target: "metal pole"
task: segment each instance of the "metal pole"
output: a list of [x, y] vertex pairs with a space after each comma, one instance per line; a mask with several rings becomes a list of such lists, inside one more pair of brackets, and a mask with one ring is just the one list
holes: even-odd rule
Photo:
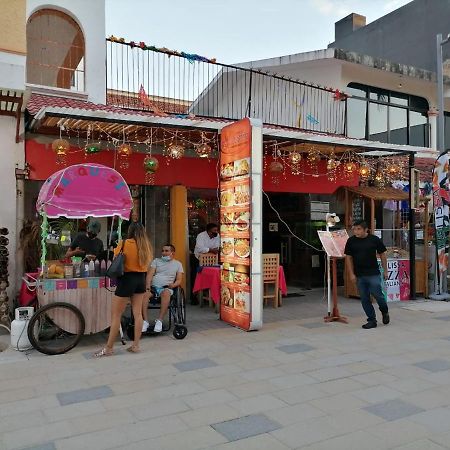
[[442, 34], [437, 34], [437, 86], [438, 108], [437, 133], [437, 149], [440, 154], [445, 149], [444, 138], [444, 97], [443, 74], [443, 63], [442, 59], [443, 55], [442, 48], [443, 43]]
[[416, 236], [415, 231], [415, 210], [411, 208], [412, 202], [412, 196], [414, 195], [412, 181], [412, 170], [414, 169], [415, 161], [415, 157], [414, 153], [410, 153], [409, 158], [409, 223], [409, 246], [410, 268], [410, 299], [415, 301], [416, 297], [416, 284], [415, 249], [415, 240]]
[[[331, 270], [330, 257], [327, 253], [326, 259], [327, 265], [327, 301], [328, 313], [328, 317], [331, 317]], [[327, 222], [326, 228], [327, 234], [329, 231], [329, 226]]]

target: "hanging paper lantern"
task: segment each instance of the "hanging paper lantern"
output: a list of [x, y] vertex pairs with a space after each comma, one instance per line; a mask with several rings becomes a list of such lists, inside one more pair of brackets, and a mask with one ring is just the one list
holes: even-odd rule
[[269, 166], [269, 172], [273, 175], [280, 174], [284, 171], [284, 167], [282, 163], [278, 161], [272, 161]]
[[344, 169], [347, 174], [353, 174], [357, 169], [357, 165], [355, 162], [351, 161], [347, 161], [344, 165]]
[[336, 170], [339, 164], [333, 151], [331, 153], [327, 161], [327, 176], [328, 180], [333, 182], [337, 180], [337, 175]]
[[371, 171], [370, 167], [365, 163], [363, 163], [360, 167], [359, 171], [360, 177], [364, 180], [368, 179], [370, 175]]
[[154, 156], [148, 155], [147, 155], [144, 160], [143, 165], [145, 173], [146, 184], [154, 184], [155, 178], [155, 174], [157, 171], [159, 167], [159, 162]]
[[132, 148], [129, 144], [125, 143], [124, 143], [118, 147], [117, 151], [119, 159], [119, 167], [123, 169], [127, 169], [129, 166], [129, 159], [131, 155], [133, 152]]
[[195, 149], [195, 150], [197, 154], [200, 158], [208, 158], [211, 156], [212, 150], [211, 146], [209, 144], [205, 143], [201, 144]]
[[329, 157], [327, 161], [327, 170], [330, 171], [335, 171], [339, 164], [339, 160], [338, 162], [335, 155], [333, 151]]
[[173, 159], [180, 159], [184, 156], [185, 148], [183, 144], [179, 143], [171, 143], [167, 149], [167, 153], [166, 151], [167, 156]]
[[68, 141], [60, 138], [53, 141], [52, 146], [52, 148], [56, 155], [56, 160], [57, 164], [66, 164], [66, 160], [67, 154], [70, 148], [70, 145]]
[[284, 171], [284, 167], [282, 163], [279, 161], [275, 160], [270, 163], [268, 168], [269, 172], [271, 175], [271, 179], [273, 184], [279, 184], [280, 180], [280, 176], [282, 175]]

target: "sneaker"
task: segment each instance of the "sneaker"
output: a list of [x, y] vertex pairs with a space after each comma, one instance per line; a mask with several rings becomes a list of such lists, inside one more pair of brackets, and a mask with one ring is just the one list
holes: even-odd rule
[[383, 324], [385, 324], [386, 325], [390, 323], [390, 318], [389, 313], [383, 313], [382, 316], [383, 317], [382, 320]]
[[158, 333], [162, 332], [162, 330], [163, 324], [161, 320], [157, 319], [158, 320], [155, 320], [154, 330], [152, 330], [156, 333]]
[[148, 321], [144, 320], [143, 322], [142, 331], [143, 333], [147, 332], [149, 325], [150, 325]]
[[365, 324], [361, 326], [363, 327], [361, 328], [365, 329], [369, 329], [376, 328], [377, 326], [377, 322], [375, 321], [370, 321]]

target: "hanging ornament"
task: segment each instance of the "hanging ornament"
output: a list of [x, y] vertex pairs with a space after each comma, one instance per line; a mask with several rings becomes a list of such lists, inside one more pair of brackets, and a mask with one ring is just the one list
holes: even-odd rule
[[206, 143], [203, 143], [198, 146], [197, 146], [195, 150], [197, 154], [200, 158], [208, 158], [211, 156], [212, 150], [211, 146], [210, 145]]
[[87, 156], [98, 153], [102, 150], [101, 149], [100, 143], [90, 143], [85, 145], [84, 150], [85, 156]]
[[340, 163], [336, 158], [334, 152], [331, 152], [328, 158], [327, 163], [327, 176], [328, 180], [333, 182], [337, 180], [337, 175], [336, 170]]
[[119, 166], [121, 169], [125, 169], [129, 168], [129, 161], [130, 157], [133, 152], [132, 148], [129, 144], [125, 143], [123, 143], [118, 147], [117, 152], [119, 160]]
[[307, 154], [307, 163], [310, 168], [312, 172], [311, 175], [314, 177], [318, 177], [318, 165], [320, 161], [320, 152], [315, 146], [311, 146]]
[[374, 184], [379, 187], [382, 188], [385, 186], [386, 182], [385, 177], [381, 171], [379, 170], [377, 170], [377, 171], [374, 178]]
[[70, 145], [68, 141], [64, 139], [60, 138], [55, 140], [54, 140], [52, 144], [52, 148], [56, 155], [56, 163], [59, 165], [65, 165], [67, 162], [67, 154], [70, 148]]
[[268, 169], [271, 176], [271, 179], [273, 184], [279, 184], [280, 180], [280, 176], [282, 175], [284, 171], [284, 167], [282, 163], [278, 160], [274, 160], [269, 164], [269, 168]]
[[157, 171], [159, 167], [159, 162], [154, 156], [148, 155], [144, 158], [143, 165], [144, 168], [146, 184], [154, 184], [155, 178], [155, 174]]
[[182, 143], [172, 142], [167, 148], [165, 153], [169, 158], [176, 159], [180, 159], [184, 156], [185, 148], [183, 144]]
[[359, 170], [359, 174], [362, 180], [366, 181], [370, 177], [371, 171], [370, 166], [366, 163], [362, 163], [360, 166]]
[[294, 175], [299, 175], [300, 173], [300, 166], [302, 159], [302, 155], [295, 149], [296, 150], [290, 152], [288, 158], [289, 163], [291, 168], [291, 173]]

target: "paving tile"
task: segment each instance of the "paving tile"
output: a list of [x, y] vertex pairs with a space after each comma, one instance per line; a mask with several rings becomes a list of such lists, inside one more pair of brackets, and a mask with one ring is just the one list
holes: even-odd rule
[[216, 405], [214, 404], [229, 403], [235, 400], [238, 398], [226, 390], [222, 389], [218, 389], [193, 395], [187, 396], [182, 400], [189, 406], [194, 409], [202, 407]]
[[56, 450], [56, 448], [54, 442], [50, 442], [45, 444], [29, 447], [28, 447], [22, 450]]
[[430, 372], [436, 372], [445, 371], [450, 369], [450, 361], [441, 359], [432, 359], [434, 360], [430, 360], [419, 362], [414, 364], [414, 366], [424, 369]]
[[284, 389], [280, 391], [274, 392], [273, 396], [274, 395], [284, 401], [290, 405], [293, 405], [329, 396], [330, 395], [323, 391], [316, 385], [307, 385], [305, 386], [300, 386], [288, 389]]
[[450, 316], [442, 316], [438, 317], [432, 317], [436, 320], [446, 321], [450, 321]]
[[208, 368], [217, 366], [218, 364], [208, 358], [204, 358], [200, 359], [190, 360], [179, 362], [172, 365], [176, 368], [181, 372], [186, 372], [191, 371]]
[[230, 405], [231, 406], [238, 411], [241, 416], [245, 416], [253, 414], [265, 412], [273, 409], [282, 408], [288, 405], [281, 400], [269, 394], [264, 394], [258, 396], [247, 398], [240, 400], [231, 402]]
[[208, 407], [199, 408], [194, 410], [189, 410], [185, 412], [178, 414], [178, 417], [186, 423], [190, 428], [194, 428], [215, 423], [226, 421], [240, 417], [241, 415], [238, 411], [231, 406], [226, 404], [222, 404], [220, 405], [216, 405], [212, 408], [208, 406]]
[[423, 409], [418, 407], [414, 404], [408, 403], [402, 400], [396, 399], [368, 406], [362, 409], [372, 414], [376, 415], [388, 421], [391, 421], [400, 419], [414, 415], [424, 411]]
[[379, 403], [383, 401], [388, 401], [400, 397], [402, 393], [394, 389], [385, 386], [379, 385], [381, 386], [374, 386], [352, 392], [352, 396], [353, 395], [367, 402], [372, 403]]
[[329, 326], [328, 325], [322, 322], [311, 322], [313, 323], [300, 324], [299, 326], [303, 327], [304, 328], [310, 329], [321, 328], [327, 326]]
[[359, 409], [365, 406], [368, 406], [368, 402], [362, 400], [354, 396], [350, 393], [343, 393], [334, 395], [313, 400], [309, 403], [326, 412], [331, 414], [335, 414], [344, 411]]
[[287, 446], [293, 449], [298, 449], [304, 446], [316, 443], [342, 434], [342, 432], [330, 425], [327, 417], [319, 417], [305, 422], [293, 424], [293, 425], [271, 432], [270, 434]]
[[449, 447], [444, 447], [433, 442], [432, 440], [428, 439], [422, 439], [408, 444], [397, 447], [396, 448], [395, 450], [444, 450], [448, 448]]
[[276, 409], [265, 412], [265, 415], [283, 426], [287, 426], [291, 425], [295, 423], [302, 422], [314, 418], [320, 417], [325, 415], [326, 413], [320, 409], [314, 406], [307, 403], [303, 403], [295, 405]]
[[438, 408], [422, 412], [411, 417], [410, 420], [425, 426], [433, 433], [444, 433], [450, 431], [450, 408]]
[[264, 434], [260, 435], [254, 436], [248, 438], [223, 444], [213, 447], [213, 450], [289, 450], [289, 448], [273, 437], [269, 434]]
[[264, 415], [260, 414], [258, 415], [251, 415], [236, 419], [219, 423], [213, 424], [212, 427], [214, 429], [224, 436], [229, 441], [234, 441], [274, 431], [282, 427], [281, 425]]
[[282, 345], [282, 346], [275, 347], [279, 350], [285, 353], [290, 354], [300, 353], [312, 351], [316, 348], [310, 345], [306, 344], [299, 343], [301, 344]]
[[388, 422], [384, 422], [367, 428], [366, 431], [371, 435], [382, 440], [384, 444], [393, 447], [407, 444], [420, 439], [426, 438], [429, 434], [429, 430], [424, 426], [412, 421], [408, 418]]
[[352, 373], [342, 367], [329, 367], [321, 369], [315, 371], [307, 372], [307, 375], [315, 378], [321, 382], [336, 380], [342, 378], [346, 378], [352, 375]]
[[55, 422], [82, 416], [89, 416], [94, 414], [101, 413], [105, 412], [105, 408], [99, 400], [93, 400], [88, 402], [74, 403], [68, 404], [64, 406], [60, 406], [55, 408], [49, 408], [44, 410], [44, 414], [49, 422]]
[[361, 449], [368, 450], [382, 450], [391, 448], [383, 443], [380, 439], [371, 435], [365, 431], [358, 431], [344, 435], [332, 438], [321, 442], [317, 442], [308, 447], [302, 447], [303, 450], [357, 450]]
[[155, 450], [169, 450], [180, 449], [187, 450], [210, 449], [219, 444], [226, 443], [226, 438], [209, 426], [206, 426], [197, 428], [183, 431], [184, 432], [174, 433], [151, 440], [144, 441], [142, 446], [134, 448], [133, 446], [126, 445], [126, 450], [146, 450], [150, 449]]
[[56, 395], [61, 406], [77, 403], [112, 397], [114, 394], [112, 390], [109, 386], [103, 385], [105, 386], [101, 386], [85, 389], [81, 389], [73, 391], [61, 393], [57, 393]]

